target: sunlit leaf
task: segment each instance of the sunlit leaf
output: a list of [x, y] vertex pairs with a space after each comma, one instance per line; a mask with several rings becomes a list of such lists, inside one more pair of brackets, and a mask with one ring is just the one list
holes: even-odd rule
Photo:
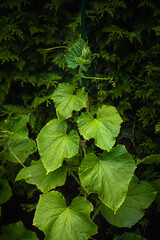
[[100, 108], [97, 113], [97, 117], [95, 118], [89, 113], [87, 112], [83, 113], [78, 119], [78, 125], [80, 133], [84, 138], [88, 140], [92, 138], [96, 139], [95, 140], [95, 144], [102, 149], [107, 150], [109, 151], [113, 146], [115, 143], [115, 138], [119, 133], [120, 129], [120, 125], [122, 121], [122, 120], [116, 109], [112, 106], [107, 106], [107, 105]]
[[65, 121], [63, 121], [59, 122], [58, 119], [54, 119], [47, 123], [41, 130], [38, 136], [37, 141], [39, 152], [41, 156], [41, 159], [48, 173], [55, 170], [61, 166], [63, 162], [64, 158], [68, 158], [72, 157], [78, 153], [79, 141], [79, 137], [76, 131], [72, 130], [73, 131], [70, 131], [68, 135], [66, 133], [67, 129], [67, 125]]
[[148, 208], [154, 199], [155, 199], [156, 193], [155, 189], [149, 184], [146, 182], [139, 182], [138, 178], [134, 175], [129, 186], [127, 196], [124, 202], [117, 211], [116, 214], [110, 209], [103, 204], [101, 208], [101, 212], [102, 214], [109, 223], [115, 226], [120, 227], [131, 227], [141, 219], [144, 215], [144, 209]]
[[40, 196], [40, 199], [36, 210], [35, 215], [33, 222], [34, 225], [44, 232], [46, 236], [44, 240], [66, 240], [70, 239], [79, 240], [87, 240], [93, 235], [97, 233], [97, 226], [91, 221], [90, 217], [90, 213], [93, 209], [92, 205], [86, 198], [77, 197], [73, 200], [70, 206], [67, 206], [64, 198], [59, 192], [53, 191], [47, 193]]
[[126, 150], [124, 146], [119, 145], [114, 148], [109, 152], [105, 151], [102, 156], [102, 159], [99, 159], [95, 154], [91, 153], [86, 156], [82, 162], [80, 169], [80, 179], [85, 190], [89, 193], [97, 193], [101, 201], [110, 208], [116, 211], [120, 207], [124, 200], [126, 196], [129, 183], [133, 175], [136, 166], [135, 165], [134, 161], [131, 156]]
[[71, 85], [67, 83], [62, 83], [64, 84], [59, 84], [59, 85], [56, 89], [53, 95], [53, 99], [55, 103], [56, 108], [56, 112], [59, 120], [63, 120], [68, 118], [72, 116], [72, 112], [73, 110], [78, 111], [83, 108], [86, 107], [87, 95], [84, 89], [79, 89], [74, 95], [74, 87]]
[[42, 192], [46, 192], [58, 186], [60, 186], [64, 184], [66, 179], [66, 174], [67, 172], [65, 166], [63, 166], [52, 172], [46, 175], [46, 170], [43, 165], [41, 161], [40, 160], [38, 161], [32, 161], [32, 162], [31, 166], [23, 168], [18, 174], [16, 178], [16, 181], [23, 179], [28, 183], [37, 185], [37, 186]]

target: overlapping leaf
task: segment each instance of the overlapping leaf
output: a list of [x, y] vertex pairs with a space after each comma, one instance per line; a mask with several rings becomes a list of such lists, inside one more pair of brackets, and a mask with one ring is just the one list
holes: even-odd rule
[[5, 121], [5, 124], [3, 126], [3, 130], [6, 130], [12, 134], [12, 136], [11, 137], [16, 139], [17, 138], [27, 138], [28, 136], [28, 130], [26, 125], [29, 120], [29, 115], [21, 115], [20, 117], [16, 118], [11, 118]]
[[81, 66], [82, 68], [82, 70], [87, 71], [88, 67], [88, 66], [91, 62], [91, 55], [86, 43], [83, 39], [79, 38], [75, 43], [71, 50], [70, 50], [66, 56], [66, 61], [69, 68], [73, 68], [73, 69], [77, 67], [77, 66]]
[[12, 195], [12, 191], [10, 186], [7, 180], [5, 179], [0, 179], [0, 204], [2, 204], [9, 200], [9, 199]]
[[69, 132], [68, 136], [66, 133], [67, 129], [67, 125], [65, 121], [63, 121], [59, 122], [58, 119], [54, 119], [49, 122], [43, 127], [38, 136], [37, 141], [39, 152], [41, 156], [42, 161], [48, 173], [55, 170], [61, 166], [64, 159], [64, 158], [68, 158], [72, 157], [78, 153], [79, 139], [77, 132], [73, 130]]
[[78, 111], [82, 108], [86, 107], [87, 95], [84, 89], [79, 89], [74, 95], [74, 87], [71, 85], [67, 83], [61, 83], [63, 84], [59, 84], [59, 85], [56, 89], [53, 95], [53, 99], [55, 103], [56, 108], [56, 112], [59, 120], [63, 120], [68, 118], [72, 116], [72, 112], [73, 110]]
[[4, 153], [4, 157], [8, 160], [13, 162], [18, 163], [18, 160], [23, 163], [26, 160], [29, 155], [36, 151], [36, 145], [34, 141], [28, 138], [17, 139], [11, 138], [9, 142], [9, 145], [7, 149]]
[[41, 161], [40, 160], [38, 161], [32, 161], [32, 162], [31, 166], [24, 168], [19, 172], [16, 178], [16, 181], [23, 179], [28, 183], [32, 184], [36, 184], [39, 189], [43, 192], [46, 192], [58, 186], [60, 186], [64, 184], [66, 179], [66, 173], [67, 173], [65, 165], [52, 172], [46, 175], [46, 171]]
[[122, 121], [122, 120], [116, 109], [112, 106], [103, 106], [103, 107], [99, 109], [97, 113], [97, 117], [95, 118], [89, 113], [88, 112], [81, 114], [81, 115], [78, 119], [78, 124], [79, 130], [81, 134], [84, 138], [88, 140], [92, 138], [96, 139], [95, 140], [95, 144], [102, 149], [109, 151], [113, 146], [115, 143], [115, 138], [118, 134], [120, 130], [120, 125]]
[[126, 233], [121, 234], [123, 235], [117, 236], [112, 240], [148, 240], [140, 235], [132, 233], [124, 232]]
[[24, 162], [29, 155], [36, 151], [36, 145], [34, 141], [28, 138], [28, 130], [26, 125], [29, 120], [29, 115], [22, 115], [21, 117], [8, 119], [3, 126], [3, 131], [6, 131], [10, 133], [10, 134], [8, 137], [7, 143], [5, 147], [5, 150], [3, 154], [3, 157], [10, 161], [17, 163], [18, 161], [22, 163]]
[[108, 222], [113, 225], [119, 227], [131, 227], [136, 223], [143, 217], [144, 213], [144, 209], [148, 208], [149, 206], [155, 198], [156, 194], [156, 192], [151, 185], [145, 182], [139, 182], [138, 178], [134, 175], [129, 186], [127, 196], [124, 202], [117, 211], [116, 214], [110, 209], [103, 204], [101, 208], [101, 212]]
[[131, 156], [126, 150], [124, 146], [119, 145], [114, 148], [109, 152], [105, 151], [102, 156], [102, 159], [99, 159], [95, 154], [91, 153], [87, 155], [84, 159], [81, 164], [80, 171], [80, 179], [85, 190], [89, 193], [97, 193], [102, 202], [110, 208], [116, 212], [123, 202], [126, 196], [129, 183], [133, 175], [136, 166], [135, 165], [134, 161]]
[[77, 197], [72, 201], [71, 205], [67, 207], [64, 197], [58, 192], [54, 191], [41, 195], [35, 214], [33, 222], [34, 225], [44, 232], [46, 236], [45, 240], [66, 240], [70, 239], [83, 240], [87, 240], [93, 235], [97, 233], [97, 226], [91, 221], [90, 217], [90, 213], [93, 209], [92, 204], [87, 200], [85, 198]]
[[38, 240], [38, 236], [37, 238], [36, 233], [33, 232], [24, 228], [23, 224], [20, 220], [19, 222], [12, 224], [10, 224], [6, 226], [2, 226], [1, 232], [0, 239], [5, 240]]

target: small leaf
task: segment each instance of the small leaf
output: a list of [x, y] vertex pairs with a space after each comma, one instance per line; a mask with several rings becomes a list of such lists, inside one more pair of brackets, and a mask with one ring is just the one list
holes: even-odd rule
[[7, 150], [4, 153], [4, 157], [8, 160], [15, 163], [19, 163], [18, 162], [17, 158], [23, 163], [27, 158], [29, 155], [36, 151], [36, 145], [34, 141], [28, 138], [20, 139], [13, 139], [11, 138], [9, 142], [9, 146]]
[[101, 208], [101, 212], [102, 214], [109, 223], [117, 227], [131, 227], [141, 219], [144, 215], [144, 209], [148, 208], [152, 202], [155, 198], [156, 194], [156, 192], [152, 187], [151, 185], [145, 182], [139, 182], [138, 178], [134, 175], [129, 186], [128, 192], [125, 201], [117, 211], [116, 214], [110, 209], [103, 204]]
[[147, 239], [137, 234], [132, 233], [128, 233], [126, 232], [122, 234], [123, 235], [117, 236], [112, 240], [147, 240]]
[[12, 135], [11, 137], [16, 139], [21, 138], [27, 138], [28, 136], [28, 130], [26, 125], [29, 120], [29, 115], [21, 115], [20, 117], [16, 118], [11, 118], [5, 121], [5, 124], [3, 126], [3, 130], [6, 130], [13, 134]]
[[0, 239], [7, 240], [12, 240], [10, 239], [15, 240], [38, 240], [38, 236], [37, 238], [36, 233], [32, 232], [33, 231], [27, 230], [25, 229], [22, 222], [20, 220], [19, 222], [12, 224], [10, 224], [6, 226], [2, 226], [1, 232], [2, 232], [0, 236]]
[[2, 204], [9, 200], [9, 199], [12, 195], [12, 191], [10, 186], [7, 180], [5, 179], [0, 179], [0, 204]]
[[86, 43], [83, 39], [79, 38], [75, 43], [73, 47], [66, 56], [66, 60], [68, 67], [74, 69], [78, 66], [81, 66], [83, 71], [87, 71], [88, 67], [88, 63], [89, 65], [91, 61], [91, 54], [89, 48], [88, 48]]
[[68, 135], [66, 135], [67, 127], [67, 125], [65, 121], [63, 121], [59, 122], [58, 119], [54, 119], [47, 123], [41, 130], [38, 136], [37, 141], [39, 152], [41, 156], [41, 159], [48, 173], [55, 170], [61, 166], [63, 162], [64, 158], [70, 158], [77, 154], [78, 153], [79, 141], [79, 137], [76, 131], [72, 130]]
[[31, 166], [24, 168], [19, 172], [16, 178], [16, 181], [23, 179], [28, 183], [31, 184], [36, 184], [39, 189], [43, 192], [46, 192], [52, 189], [62, 185], [65, 183], [67, 171], [65, 166], [63, 166], [52, 172], [51, 172], [47, 175], [46, 176], [46, 171], [41, 161], [40, 160], [38, 161], [32, 161], [32, 162]]
[[47, 193], [40, 196], [40, 199], [36, 210], [35, 215], [33, 222], [34, 225], [44, 232], [46, 236], [45, 240], [67, 240], [71, 239], [80, 240], [87, 240], [93, 235], [97, 233], [97, 226], [91, 221], [90, 217], [90, 213], [93, 209], [92, 204], [87, 200], [85, 198], [77, 197], [74, 199], [69, 207], [66, 206], [65, 199], [59, 192], [53, 191]]
[[115, 143], [115, 138], [119, 133], [120, 129], [120, 125], [122, 121], [122, 120], [116, 109], [112, 106], [104, 106], [98, 110], [97, 114], [97, 118], [94, 118], [90, 113], [86, 112], [82, 114], [81, 115], [78, 119], [78, 125], [80, 133], [84, 138], [88, 140], [92, 138], [96, 139], [95, 140], [95, 144], [102, 149], [109, 151], [113, 146]]
[[61, 83], [63, 84], [59, 84], [59, 85], [56, 89], [53, 95], [53, 99], [55, 103], [56, 108], [56, 112], [59, 120], [63, 120], [68, 118], [72, 116], [72, 112], [73, 110], [78, 111], [83, 108], [86, 107], [87, 95], [84, 89], [84, 88], [77, 90], [78, 91], [74, 94], [73, 95], [74, 89], [75, 88], [71, 85], [67, 83]]
[[80, 171], [80, 179], [85, 190], [89, 193], [97, 193], [101, 201], [110, 208], [116, 211], [120, 207], [124, 200], [126, 196], [128, 188], [129, 183], [133, 175], [136, 166], [130, 154], [126, 150], [124, 146], [119, 145], [114, 148], [109, 152], [105, 151], [102, 156], [102, 159], [99, 159], [95, 154], [91, 153], [87, 155], [84, 159], [81, 164]]

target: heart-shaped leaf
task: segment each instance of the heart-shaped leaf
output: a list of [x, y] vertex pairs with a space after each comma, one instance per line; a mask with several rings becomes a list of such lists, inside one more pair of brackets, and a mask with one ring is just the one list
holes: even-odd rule
[[46, 236], [45, 240], [66, 240], [70, 239], [81, 240], [87, 240], [93, 235], [97, 233], [97, 226], [91, 221], [90, 217], [90, 213], [93, 209], [92, 204], [88, 200], [84, 199], [86, 198], [76, 197], [68, 208], [66, 204], [64, 198], [59, 192], [54, 191], [46, 193], [40, 196], [40, 199], [36, 210], [35, 215], [33, 222], [34, 225], [44, 232]]
[[76, 131], [72, 130], [68, 135], [66, 133], [67, 129], [67, 125], [65, 121], [63, 121], [59, 122], [58, 119], [54, 119], [47, 123], [41, 130], [38, 136], [37, 141], [39, 152], [41, 156], [41, 159], [48, 173], [55, 170], [61, 166], [63, 162], [64, 158], [68, 158], [72, 157], [78, 153], [79, 141], [79, 137]]
[[138, 178], [135, 176], [133, 176], [132, 180], [131, 180], [126, 198], [124, 202], [117, 211], [115, 215], [113, 211], [103, 204], [100, 210], [102, 214], [109, 223], [115, 226], [120, 227], [131, 227], [141, 219], [144, 215], [144, 209], [148, 208], [151, 203], [155, 199], [156, 193], [155, 189], [149, 184], [146, 182], [139, 182]]
[[83, 186], [88, 193], [97, 193], [101, 201], [110, 208], [116, 212], [123, 202], [126, 196], [129, 183], [133, 175], [136, 166], [131, 156], [126, 150], [124, 146], [118, 145], [109, 152], [105, 151], [102, 156], [102, 159], [99, 159], [95, 154], [91, 153], [87, 155], [84, 159], [81, 164], [80, 171], [80, 179]]
[[84, 89], [84, 88], [77, 90], [77, 91], [74, 95], [74, 87], [71, 85], [67, 83], [61, 83], [63, 84], [59, 84], [59, 85], [56, 89], [53, 95], [53, 99], [55, 103], [56, 108], [56, 112], [59, 120], [63, 120], [68, 118], [72, 116], [72, 112], [73, 110], [78, 111], [83, 108], [86, 107], [87, 95]]
[[78, 119], [78, 125], [80, 133], [86, 140], [93, 138], [95, 139], [95, 144], [102, 149], [109, 151], [113, 146], [115, 143], [115, 138], [118, 134], [120, 130], [120, 125], [122, 121], [122, 120], [116, 109], [112, 106], [108, 106], [106, 105], [99, 109], [97, 113], [97, 117], [95, 118], [89, 113], [87, 112], [83, 113]]
[[46, 175], [46, 170], [43, 165], [41, 161], [40, 160], [38, 161], [32, 161], [32, 162], [31, 166], [23, 168], [18, 174], [16, 178], [16, 181], [23, 179], [28, 183], [31, 184], [36, 184], [39, 189], [43, 192], [46, 192], [58, 186], [60, 186], [64, 184], [65, 183], [67, 171], [65, 166], [63, 166], [52, 172]]

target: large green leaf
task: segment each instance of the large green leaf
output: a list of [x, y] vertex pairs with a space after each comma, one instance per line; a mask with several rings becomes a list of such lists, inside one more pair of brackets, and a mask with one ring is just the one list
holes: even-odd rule
[[112, 240], [148, 240], [140, 235], [132, 233], [128, 233], [126, 232], [122, 234], [123, 235], [117, 236]]
[[8, 160], [13, 162], [18, 163], [18, 159], [23, 163], [29, 155], [36, 151], [36, 145], [34, 141], [28, 138], [21, 139], [17, 139], [11, 138], [9, 142], [9, 145], [7, 149], [4, 153], [4, 157]]
[[66, 61], [69, 68], [73, 68], [73, 69], [77, 67], [77, 66], [81, 66], [82, 68], [82, 70], [87, 71], [88, 67], [88, 66], [91, 62], [91, 56], [90, 51], [86, 43], [83, 39], [79, 38], [75, 43], [73, 47], [71, 49], [66, 56]]
[[68, 158], [72, 157], [78, 153], [79, 139], [79, 137], [76, 131], [72, 130], [67, 136], [66, 132], [67, 130], [67, 125], [65, 121], [63, 121], [59, 122], [58, 119], [54, 119], [47, 123], [41, 130], [38, 136], [37, 141], [39, 152], [41, 156], [42, 161], [48, 173], [55, 170], [61, 166], [64, 158]]
[[16, 181], [23, 179], [28, 183], [31, 184], [36, 184], [39, 189], [43, 192], [46, 192], [58, 186], [60, 186], [64, 184], [66, 179], [66, 173], [67, 173], [65, 165], [52, 172], [46, 175], [46, 171], [41, 161], [40, 160], [38, 161], [32, 161], [32, 162], [31, 166], [24, 168], [19, 172], [16, 178]]
[[29, 115], [21, 115], [20, 117], [16, 118], [11, 118], [5, 121], [5, 124], [3, 126], [3, 130], [6, 130], [12, 134], [11, 138], [27, 138], [28, 136], [28, 130], [26, 125], [29, 120]]
[[12, 195], [12, 191], [10, 186], [7, 180], [5, 179], [0, 179], [0, 204], [2, 204], [9, 200], [9, 199]]
[[59, 85], [56, 89], [53, 95], [53, 99], [55, 103], [56, 108], [56, 112], [59, 120], [63, 120], [68, 118], [72, 116], [72, 112], [73, 110], [78, 111], [82, 108], [86, 107], [87, 95], [84, 89], [84, 88], [77, 90], [77, 91], [74, 95], [74, 87], [71, 85], [67, 83], [61, 83], [63, 84], [59, 84]]
[[33, 231], [27, 230], [25, 229], [22, 222], [20, 220], [19, 222], [12, 224], [10, 224], [6, 226], [2, 226], [1, 232], [2, 232], [0, 236], [0, 239], [5, 240], [38, 240], [38, 236], [37, 238], [36, 233], [32, 232]]
[[97, 117], [95, 118], [89, 113], [88, 112], [81, 114], [81, 115], [78, 119], [78, 125], [80, 133], [84, 138], [88, 140], [92, 138], [96, 139], [95, 140], [95, 144], [102, 149], [107, 150], [109, 151], [113, 146], [115, 143], [115, 138], [118, 134], [120, 130], [120, 125], [122, 121], [122, 120], [116, 109], [112, 106], [107, 106], [107, 105], [100, 108], [97, 113]]
[[134, 161], [131, 156], [126, 150], [124, 146], [118, 145], [109, 152], [105, 151], [102, 156], [102, 159], [99, 159], [95, 154], [91, 153], [87, 155], [84, 159], [81, 164], [80, 171], [80, 179], [83, 186], [88, 193], [97, 193], [102, 202], [110, 208], [116, 212], [123, 202], [126, 196], [129, 183], [133, 175], [136, 166], [135, 165]]
[[73, 200], [70, 206], [66, 205], [64, 197], [58, 192], [53, 191], [47, 193], [40, 196], [40, 199], [36, 210], [35, 215], [33, 222], [34, 225], [44, 232], [46, 236], [45, 240], [67, 240], [71, 239], [76, 240], [86, 240], [91, 236], [97, 233], [97, 227], [91, 220], [89, 215], [93, 208], [92, 204], [87, 200], [85, 198], [77, 197]]
[[124, 202], [121, 206], [117, 211], [116, 214], [110, 209], [103, 204], [101, 208], [101, 212], [102, 214], [109, 223], [115, 226], [120, 227], [131, 227], [136, 223], [143, 217], [144, 213], [144, 209], [148, 208], [151, 203], [155, 199], [156, 193], [155, 189], [149, 184], [145, 182], [139, 182], [138, 178], [134, 175], [129, 186], [127, 196]]

